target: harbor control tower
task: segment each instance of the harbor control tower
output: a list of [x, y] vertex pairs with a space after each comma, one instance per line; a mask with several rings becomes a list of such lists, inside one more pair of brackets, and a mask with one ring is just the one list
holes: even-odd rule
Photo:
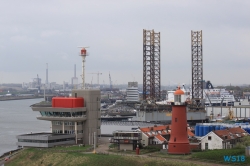
[[93, 137], [96, 137], [101, 134], [100, 127], [101, 123], [100, 118], [100, 90], [80, 89], [72, 90], [72, 97], [57, 97], [53, 98], [51, 104], [44, 104], [44, 105], [40, 103], [32, 105], [31, 107], [33, 111], [39, 111], [41, 115], [36, 118], [42, 120], [46, 120], [51, 122], [51, 133], [70, 134], [75, 134], [75, 143], [78, 144], [90, 144], [88, 145], [94, 144], [94, 140], [98, 140]]

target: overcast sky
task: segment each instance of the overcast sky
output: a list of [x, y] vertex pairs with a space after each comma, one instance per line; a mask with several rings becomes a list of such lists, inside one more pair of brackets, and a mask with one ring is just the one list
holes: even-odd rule
[[245, 0], [207, 0], [202, 2], [198, 0], [180, 1], [154, 0], [125, 0], [121, 1], [113, 0], [94, 0], [90, 1], [76, 0], [72, 1], [58, 0], [43, 0], [38, 1], [26, 0], [19, 1], [15, 0], [0, 1], [0, 83], [16, 83], [29, 82], [31, 78], [35, 78], [37, 74], [45, 81], [46, 62], [49, 64], [49, 82], [63, 83], [63, 81], [69, 82], [74, 73], [74, 64], [77, 64], [77, 77], [81, 82], [81, 59], [79, 55], [80, 49], [76, 46], [90, 46], [88, 50], [90, 55], [86, 60], [86, 82], [90, 83], [93, 77], [93, 83], [97, 83], [97, 76], [87, 73], [101, 72], [100, 83], [109, 83], [109, 71], [114, 84], [120, 84], [135, 80], [142, 84], [143, 78], [143, 29], [154, 30], [161, 33], [161, 84], [165, 85], [191, 82], [191, 30], [203, 30], [203, 78], [215, 84], [238, 84], [245, 83], [249, 84], [250, 60], [250, 1]]

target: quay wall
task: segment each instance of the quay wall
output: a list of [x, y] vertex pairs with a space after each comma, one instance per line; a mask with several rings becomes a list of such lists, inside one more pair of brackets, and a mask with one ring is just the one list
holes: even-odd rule
[[215, 117], [219, 115], [220, 116], [228, 116], [229, 112], [229, 110], [232, 110], [234, 115], [234, 117], [243, 118], [249, 118], [250, 116], [250, 102], [247, 101], [249, 100], [244, 100], [240, 102], [236, 102], [235, 101], [234, 106], [222, 106], [224, 107], [216, 106], [210, 106], [206, 107], [207, 115], [208, 117], [213, 112]]
[[43, 98], [42, 96], [3, 96], [5, 97], [0, 97], [0, 101], [15, 100], [19, 100], [30, 99]]

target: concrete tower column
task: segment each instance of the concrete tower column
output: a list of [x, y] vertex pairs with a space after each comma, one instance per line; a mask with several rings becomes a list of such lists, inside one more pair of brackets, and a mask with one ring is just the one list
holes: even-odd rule
[[64, 135], [65, 131], [64, 121], [62, 121], [63, 125], [62, 126], [63, 133]]
[[51, 121], [51, 134], [53, 131], [53, 121]]
[[78, 135], [77, 132], [77, 122], [75, 122], [75, 129], [76, 141], [76, 145], [77, 143], [78, 138], [77, 135]]

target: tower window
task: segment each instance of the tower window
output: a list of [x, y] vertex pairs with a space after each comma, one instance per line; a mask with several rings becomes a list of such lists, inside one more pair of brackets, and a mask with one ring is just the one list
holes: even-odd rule
[[75, 98], [77, 98], [77, 93], [75, 93]]
[[175, 122], [177, 122], [177, 118], [175, 118]]
[[174, 142], [176, 142], [176, 138], [174, 138]]
[[174, 99], [175, 97], [175, 102], [181, 102], [181, 95], [175, 95], [175, 96]]

